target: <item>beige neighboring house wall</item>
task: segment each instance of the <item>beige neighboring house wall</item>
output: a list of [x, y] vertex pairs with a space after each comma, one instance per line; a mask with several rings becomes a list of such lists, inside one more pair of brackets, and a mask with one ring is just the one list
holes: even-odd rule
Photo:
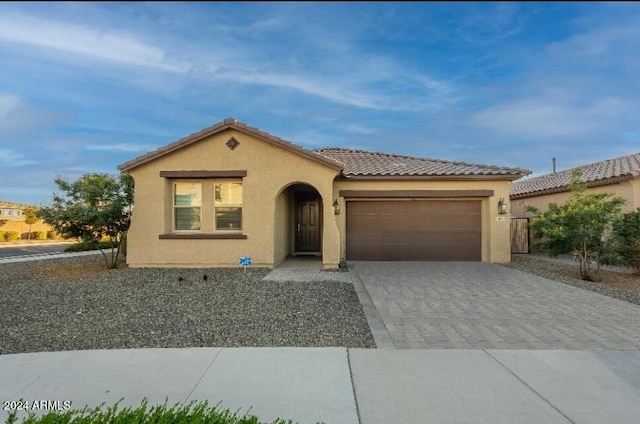
[[[127, 239], [127, 261], [130, 267], [237, 267], [239, 258], [244, 256], [251, 257], [253, 267], [275, 267], [290, 255], [313, 254], [321, 257], [325, 268], [336, 269], [346, 253], [346, 203], [353, 199], [343, 193], [368, 191], [387, 192], [409, 191], [438, 196], [445, 192], [449, 199], [457, 193], [467, 193], [465, 198], [481, 202], [482, 228], [481, 261], [507, 263], [510, 259], [509, 215], [498, 215], [498, 198], [508, 199], [510, 181], [527, 174], [527, 170], [458, 163], [342, 149], [308, 150], [230, 118], [220, 123], [121, 165], [119, 169], [130, 174], [135, 180], [135, 197], [131, 225]], [[234, 231], [217, 231], [214, 223], [215, 183], [232, 181], [242, 182], [242, 229]], [[174, 228], [174, 183], [198, 183], [202, 189], [200, 206], [201, 229], [192, 231], [179, 231]], [[307, 197], [318, 198], [317, 223], [320, 236], [317, 252], [299, 252], [296, 240], [304, 202]], [[404, 160], [407, 172], [396, 172], [395, 167]], [[336, 204], [340, 210], [336, 215], [334, 208]], [[475, 198], [468, 194], [481, 193]]]
[[19, 204], [10, 202], [4, 202], [0, 201], [0, 231], [6, 231], [4, 232], [14, 231], [19, 233], [21, 238], [27, 238], [29, 231], [46, 231], [44, 232], [52, 231], [52, 228], [41, 220], [35, 223], [30, 226], [24, 222], [23, 210], [30, 205]]
[[[583, 173], [583, 179], [589, 192], [598, 193], [607, 193], [619, 196], [625, 199], [626, 203], [623, 207], [623, 212], [633, 211], [640, 207], [640, 153], [638, 153], [581, 166]], [[531, 217], [532, 213], [526, 211], [526, 206], [532, 206], [542, 211], [546, 210], [550, 203], [564, 204], [571, 194], [568, 187], [573, 169], [569, 169], [515, 182], [511, 185], [510, 194], [512, 216], [516, 218]]]

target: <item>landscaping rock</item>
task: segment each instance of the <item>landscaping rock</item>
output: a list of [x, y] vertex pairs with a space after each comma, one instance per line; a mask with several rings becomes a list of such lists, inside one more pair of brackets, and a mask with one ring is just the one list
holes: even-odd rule
[[564, 260], [555, 260], [551, 258], [543, 258], [532, 255], [513, 255], [511, 263], [503, 265], [566, 284], [592, 291], [603, 295], [640, 305], [640, 276], [632, 274], [626, 271], [615, 272], [615, 271], [602, 270], [596, 274], [597, 281], [586, 281], [579, 278], [579, 268], [578, 263], [568, 263]]
[[352, 284], [341, 282], [266, 282], [260, 281], [270, 270], [257, 268], [241, 269], [124, 268], [107, 270], [100, 255], [0, 264], [0, 354], [45, 351], [133, 348], [275, 346], [302, 346], [307, 347], [332, 346], [374, 348], [375, 344], [358, 298]]

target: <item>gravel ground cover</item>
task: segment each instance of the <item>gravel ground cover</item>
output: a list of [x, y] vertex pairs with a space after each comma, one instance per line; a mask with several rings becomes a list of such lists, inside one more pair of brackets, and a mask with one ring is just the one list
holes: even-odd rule
[[148, 269], [125, 268], [106, 270], [101, 255], [0, 264], [0, 354], [49, 351], [128, 348], [179, 347], [298, 346], [308, 347], [333, 346], [375, 348], [375, 344], [358, 298], [352, 284], [337, 282], [306, 283], [296, 282], [264, 282], [260, 281], [270, 270], [257, 268], [241, 269]]
[[567, 263], [561, 260], [555, 260], [548, 258], [542, 258], [532, 255], [513, 255], [511, 263], [503, 265], [563, 283], [578, 287], [621, 300], [640, 305], [640, 276], [626, 272], [618, 272], [601, 270], [596, 276], [599, 281], [591, 282], [582, 280], [579, 276], [579, 267], [577, 263]]

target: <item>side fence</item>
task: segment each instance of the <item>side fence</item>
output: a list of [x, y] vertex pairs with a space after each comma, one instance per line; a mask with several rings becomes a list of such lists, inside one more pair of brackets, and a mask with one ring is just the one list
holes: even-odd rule
[[530, 253], [529, 230], [527, 226], [530, 218], [511, 218], [510, 224], [511, 234], [511, 254]]

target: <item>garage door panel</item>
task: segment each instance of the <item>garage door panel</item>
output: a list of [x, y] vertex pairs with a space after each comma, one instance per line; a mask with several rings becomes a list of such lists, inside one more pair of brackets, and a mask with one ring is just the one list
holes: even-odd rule
[[479, 261], [481, 257], [481, 224], [480, 201], [421, 200], [417, 201], [348, 201], [347, 206], [347, 259], [354, 260], [422, 260], [445, 261], [449, 260], [470, 261]]

